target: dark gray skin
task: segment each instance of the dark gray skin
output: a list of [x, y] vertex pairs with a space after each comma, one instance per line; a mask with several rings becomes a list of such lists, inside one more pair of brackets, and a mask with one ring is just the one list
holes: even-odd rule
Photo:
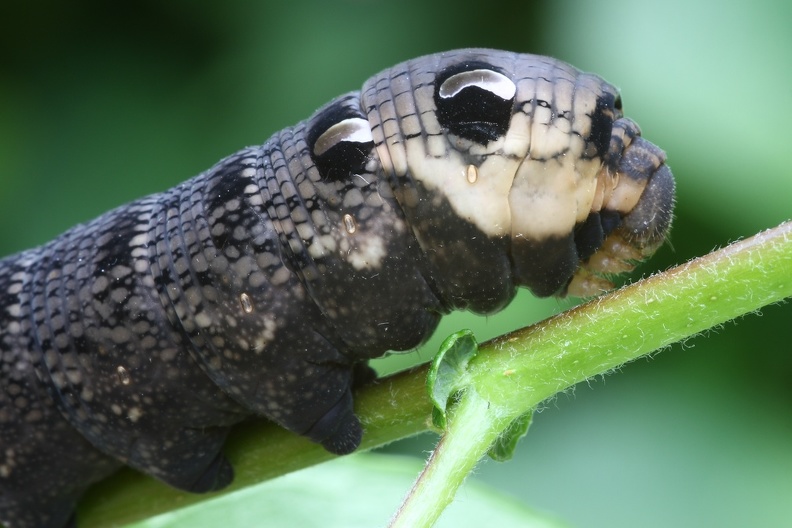
[[229, 485], [234, 472], [220, 451], [230, 426], [252, 415], [265, 417], [342, 455], [355, 450], [363, 432], [352, 410], [352, 385], [371, 376], [364, 363], [389, 351], [414, 348], [432, 333], [442, 315], [458, 308], [489, 314], [509, 304], [519, 286], [541, 295], [589, 295], [609, 285], [600, 275], [623, 271], [661, 245], [672, 221], [674, 182], [661, 150], [642, 139], [635, 123], [622, 117], [618, 94], [610, 84], [553, 59], [491, 50], [461, 50], [414, 59], [385, 71], [316, 112], [310, 119], [276, 134], [261, 146], [242, 149], [206, 172], [170, 190], [138, 200], [70, 230], [48, 244], [0, 260], [0, 519], [7, 528], [64, 526], [72, 522], [74, 504], [87, 487], [126, 464], [178, 488], [201, 493]]

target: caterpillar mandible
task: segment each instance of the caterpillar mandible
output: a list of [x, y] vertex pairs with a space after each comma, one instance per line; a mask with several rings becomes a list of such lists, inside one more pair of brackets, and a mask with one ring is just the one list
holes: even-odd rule
[[661, 150], [641, 137], [638, 125], [623, 116], [619, 94], [611, 84], [551, 58], [484, 49], [465, 49], [418, 58], [390, 68], [368, 80], [361, 89], [333, 100], [305, 121], [277, 133], [262, 145], [241, 149], [205, 172], [169, 190], [137, 200], [69, 230], [51, 242], [0, 260], [0, 520], [7, 528], [64, 526], [73, 523], [74, 504], [87, 487], [126, 464], [180, 489], [203, 492], [229, 485], [234, 475], [221, 450], [229, 427], [251, 415], [263, 416], [340, 454], [352, 452], [364, 434], [352, 408], [352, 384], [371, 375], [365, 362], [390, 350], [412, 349], [431, 334], [443, 314], [462, 308], [486, 315], [507, 306], [520, 286], [538, 295], [593, 295], [611, 286], [604, 275], [626, 272], [661, 246], [671, 225], [675, 183]]

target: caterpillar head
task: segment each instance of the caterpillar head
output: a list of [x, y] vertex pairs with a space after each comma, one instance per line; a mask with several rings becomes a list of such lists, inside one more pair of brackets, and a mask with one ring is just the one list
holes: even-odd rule
[[[445, 204], [487, 238], [507, 241], [513, 284], [530, 288], [536, 295], [591, 295], [612, 287], [606, 276], [632, 269], [635, 263], [648, 257], [661, 245], [669, 229], [673, 212], [674, 181], [661, 150], [641, 137], [638, 125], [623, 116], [619, 91], [596, 75], [583, 73], [558, 60], [530, 55], [492, 54], [486, 49], [439, 55], [428, 69], [425, 61], [406, 64], [401, 71], [389, 71], [390, 91], [377, 90], [378, 76], [364, 90], [364, 108], [368, 108], [374, 143], [385, 171], [396, 175], [399, 199], [408, 215], [417, 217], [428, 202], [438, 208]], [[426, 225], [417, 235], [424, 245], [434, 238], [424, 232], [434, 228]], [[434, 246], [426, 251], [443, 252]]]

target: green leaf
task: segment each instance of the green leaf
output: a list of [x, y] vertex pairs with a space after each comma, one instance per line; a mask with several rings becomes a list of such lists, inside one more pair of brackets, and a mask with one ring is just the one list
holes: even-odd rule
[[461, 330], [448, 337], [442, 344], [438, 353], [432, 361], [427, 378], [427, 388], [433, 404], [432, 417], [433, 424], [438, 428], [445, 429], [447, 422], [447, 408], [449, 400], [456, 394], [463, 390], [471, 382], [466, 369], [471, 359], [478, 354], [478, 344], [471, 330]]
[[533, 411], [529, 411], [512, 421], [509, 425], [497, 439], [490, 448], [487, 454], [495, 461], [503, 462], [511, 459], [518, 443], [521, 438], [526, 435], [533, 418]]
[[[415, 458], [378, 454], [361, 454], [341, 459], [287, 475], [222, 497], [155, 517], [134, 525], [135, 528], [206, 528], [220, 526], [270, 526], [277, 527], [298, 526], [302, 528], [368, 528], [372, 526], [384, 526], [395, 508], [402, 493], [408, 488], [421, 468], [421, 462]], [[557, 521], [531, 510], [508, 496], [497, 493], [485, 485], [471, 481], [465, 487], [465, 500], [456, 503], [446, 511], [436, 528], [468, 526], [504, 526], [526, 528], [562, 528]]]

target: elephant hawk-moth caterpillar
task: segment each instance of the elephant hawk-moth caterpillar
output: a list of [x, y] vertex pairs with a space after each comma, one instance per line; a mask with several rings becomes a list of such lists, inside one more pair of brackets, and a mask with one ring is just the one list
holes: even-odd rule
[[263, 416], [340, 454], [351, 452], [360, 444], [362, 429], [352, 410], [352, 384], [369, 374], [365, 362], [390, 350], [410, 350], [430, 336], [443, 313], [462, 308], [486, 315], [507, 306], [520, 286], [538, 295], [592, 295], [610, 287], [606, 276], [627, 271], [661, 245], [671, 224], [675, 183], [661, 150], [641, 137], [638, 125], [623, 116], [618, 91], [604, 80], [551, 58], [484, 49], [468, 49], [426, 56], [397, 65], [369, 79], [360, 90], [336, 98], [305, 121], [277, 133], [262, 145], [241, 149], [205, 172], [169, 190], [127, 204], [68, 231], [51, 242], [0, 260], [0, 520], [7, 528], [64, 526], [74, 522], [73, 505], [86, 488], [126, 464], [180, 489], [201, 492], [223, 488], [234, 475], [221, 449], [229, 427], [251, 415]]

